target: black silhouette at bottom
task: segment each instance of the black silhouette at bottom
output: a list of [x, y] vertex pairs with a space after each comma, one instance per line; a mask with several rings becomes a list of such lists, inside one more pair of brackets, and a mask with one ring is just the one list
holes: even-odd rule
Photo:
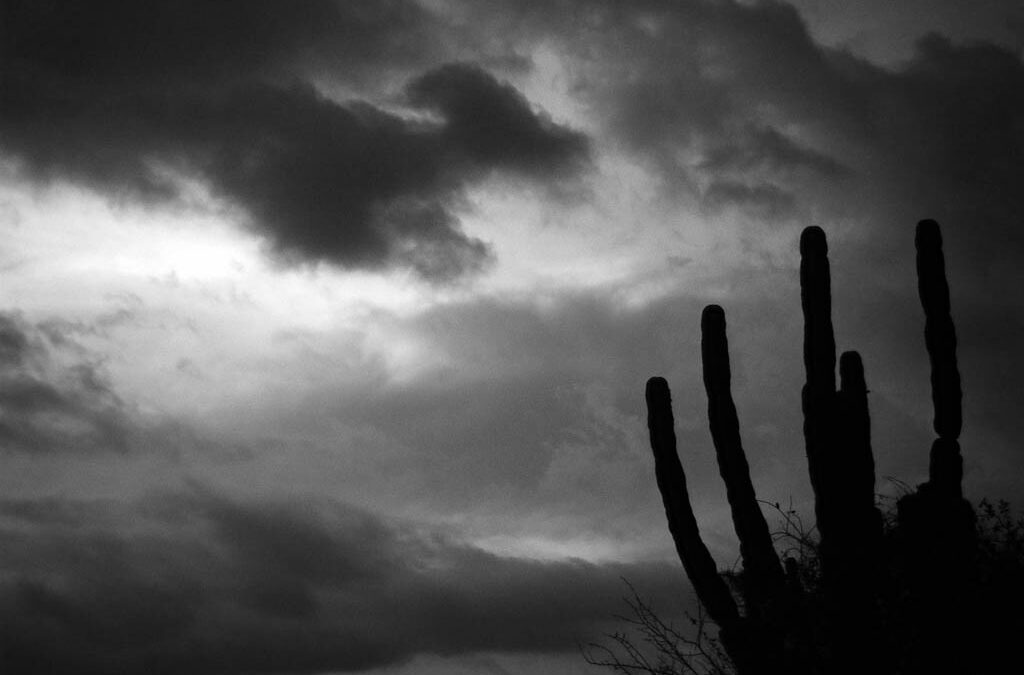
[[[699, 533], [676, 448], [670, 392], [665, 380], [656, 376], [647, 382], [648, 421], [658, 484], [677, 551], [707, 615], [719, 627], [718, 640], [739, 675], [755, 673], [978, 673], [1014, 671], [1015, 641], [1021, 639], [1022, 566], [1019, 557], [1006, 567], [980, 549], [975, 511], [962, 495], [961, 389], [940, 230], [936, 221], [920, 221], [916, 235], [919, 293], [925, 316], [925, 340], [930, 360], [935, 439], [931, 449], [928, 481], [902, 497], [886, 518], [877, 507], [864, 366], [857, 352], [846, 352], [837, 361], [831, 317], [830, 273], [825, 232], [814, 226], [802, 232], [800, 273], [806, 379], [802, 392], [805, 440], [818, 534], [813, 557], [779, 556], [752, 486], [730, 387], [730, 370], [724, 310], [713, 304], [702, 315], [702, 359], [710, 428], [741, 549], [742, 571], [726, 576], [720, 574]], [[986, 545], [1007, 534], [989, 531]]]

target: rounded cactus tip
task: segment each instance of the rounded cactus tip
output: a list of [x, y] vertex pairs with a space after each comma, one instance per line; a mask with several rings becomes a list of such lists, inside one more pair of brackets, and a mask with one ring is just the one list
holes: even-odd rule
[[856, 351], [846, 351], [841, 354], [840, 361], [840, 367], [850, 369], [863, 369], [862, 360], [860, 354]]
[[939, 224], [935, 220], [929, 219], [919, 221], [916, 230], [915, 243], [918, 248], [941, 248], [942, 244], [942, 238]]
[[653, 409], [660, 409], [665, 405], [670, 405], [671, 396], [667, 381], [662, 377], [655, 376], [648, 379], [646, 386], [645, 397], [649, 406]]
[[818, 226], [808, 226], [803, 230], [800, 240], [800, 252], [802, 256], [813, 255], [826, 255], [828, 251], [826, 237], [822, 228]]
[[646, 386], [647, 391], [650, 392], [660, 390], [668, 390], [668, 385], [666, 379], [659, 376], [655, 376], [648, 379]]
[[712, 327], [724, 326], [725, 322], [725, 314], [724, 310], [720, 305], [714, 304], [708, 304], [703, 310], [701, 320], [702, 327], [706, 329]]
[[852, 387], [864, 389], [864, 372], [863, 363], [860, 354], [855, 351], [846, 351], [841, 354], [839, 368], [840, 366], [840, 374], [843, 390]]

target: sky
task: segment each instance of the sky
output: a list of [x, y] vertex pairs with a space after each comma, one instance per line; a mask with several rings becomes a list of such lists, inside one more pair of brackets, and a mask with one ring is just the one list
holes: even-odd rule
[[932, 409], [912, 249], [915, 222], [934, 217], [943, 229], [964, 392], [965, 495], [1016, 500], [1023, 486], [1024, 227], [1024, 9], [1017, 0], [740, 2], [735, 0], [453, 0], [0, 2], [0, 657], [7, 673], [538, 675], [592, 673], [577, 648], [616, 628], [627, 580], [668, 617], [693, 609], [694, 598], [668, 536], [647, 441], [642, 389], [648, 376], [663, 375], [673, 390], [679, 448], [703, 537], [723, 569], [736, 563], [737, 548], [706, 422], [698, 350], [700, 309], [717, 302], [727, 313], [735, 396], [754, 484], [761, 499], [811, 512], [799, 402], [802, 373], [797, 241], [803, 227], [819, 224], [829, 237], [836, 344], [865, 358], [879, 493], [891, 497], [926, 478]]

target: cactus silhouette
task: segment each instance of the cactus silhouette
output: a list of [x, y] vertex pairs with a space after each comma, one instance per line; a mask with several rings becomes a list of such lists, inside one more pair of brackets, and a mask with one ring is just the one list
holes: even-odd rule
[[820, 585], [811, 596], [801, 584], [797, 559], [780, 560], [751, 482], [730, 387], [730, 371], [725, 312], [714, 304], [703, 310], [701, 350], [710, 429], [740, 546], [742, 569], [731, 585], [720, 574], [698, 531], [676, 445], [669, 387], [664, 378], [652, 377], [646, 387], [649, 427], [657, 480], [676, 548], [700, 601], [719, 628], [719, 639], [738, 673], [878, 673], [973, 672], [980, 660], [968, 653], [970, 636], [958, 619], [971, 613], [972, 563], [976, 538], [974, 512], [962, 495], [962, 459], [958, 440], [961, 428], [961, 390], [940, 230], [936, 221], [920, 221], [916, 235], [919, 294], [925, 314], [925, 340], [929, 357], [936, 438], [931, 449], [928, 481], [898, 501], [895, 522], [887, 528], [875, 503], [875, 475], [864, 365], [858, 352], [845, 352], [839, 357], [839, 389], [836, 385], [836, 350], [831, 317], [830, 271], [825, 233], [818, 227], [805, 228], [800, 241], [800, 276], [804, 329], [803, 357], [807, 380], [802, 390], [803, 430], [819, 540]]

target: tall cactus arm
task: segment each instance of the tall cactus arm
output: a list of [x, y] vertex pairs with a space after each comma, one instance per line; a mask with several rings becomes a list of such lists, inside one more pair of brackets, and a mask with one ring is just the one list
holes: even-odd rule
[[803, 231], [800, 241], [801, 264], [800, 269], [801, 297], [804, 320], [804, 340], [803, 353], [807, 380], [802, 392], [805, 442], [810, 478], [815, 497], [815, 509], [818, 526], [825, 546], [832, 525], [830, 509], [833, 503], [831, 442], [834, 434], [835, 384], [835, 342], [831, 318], [831, 287], [827, 243], [822, 228], [811, 226]]
[[923, 220], [918, 223], [916, 235], [918, 286], [920, 299], [925, 313], [925, 339], [931, 367], [931, 381], [934, 412], [933, 427], [939, 438], [934, 441], [930, 455], [929, 482], [943, 494], [960, 497], [962, 493], [963, 462], [958, 441], [962, 426], [962, 392], [956, 354], [956, 336], [950, 310], [949, 288], [946, 278], [941, 234], [938, 223], [933, 220]]
[[735, 529], [739, 539], [744, 570], [750, 577], [749, 592], [762, 600], [781, 597], [784, 581], [781, 565], [765, 519], [757, 502], [740, 436], [739, 421], [730, 388], [731, 373], [724, 311], [719, 305], [709, 305], [704, 309], [701, 320], [703, 377], [708, 400], [708, 418], [721, 476], [725, 483]]
[[938, 223], [933, 220], [923, 220], [918, 223], [916, 235], [918, 286], [920, 298], [926, 317], [925, 338], [931, 366], [931, 377], [934, 412], [933, 427], [940, 438], [956, 440], [960, 435], [962, 424], [961, 402], [962, 396], [960, 376], [957, 364], [955, 330], [950, 311], [949, 289], [946, 278], [941, 235]]
[[803, 230], [800, 241], [801, 264], [800, 273], [802, 306], [804, 315], [804, 360], [808, 383], [816, 392], [835, 392], [835, 342], [831, 318], [831, 288], [827, 241], [823, 229], [814, 225]]
[[962, 496], [963, 465], [958, 440], [962, 425], [961, 399], [962, 391], [956, 356], [956, 334], [950, 311], [950, 301], [939, 225], [933, 219], [918, 222], [915, 238], [919, 294], [925, 317], [925, 340], [930, 362], [935, 431], [938, 436], [932, 444], [928, 480], [914, 493], [905, 496], [898, 502], [898, 523], [908, 567], [914, 571], [907, 581], [906, 597], [912, 599], [911, 616], [921, 636], [911, 651], [911, 659], [919, 666], [916, 672], [974, 673], [976, 654], [963, 650], [950, 650], [949, 645], [958, 643], [975, 644], [982, 638], [966, 638], [960, 626], [947, 620], [949, 616], [974, 617], [978, 614], [973, 586], [977, 578], [977, 533], [973, 508]]
[[657, 484], [663, 500], [670, 531], [683, 566], [701, 601], [714, 621], [725, 630], [738, 626], [740, 619], [736, 603], [723, 579], [719, 576], [715, 562], [701, 538], [689, 498], [685, 475], [677, 453], [670, 391], [666, 381], [658, 376], [647, 381], [646, 396], [651, 447], [654, 455]]

